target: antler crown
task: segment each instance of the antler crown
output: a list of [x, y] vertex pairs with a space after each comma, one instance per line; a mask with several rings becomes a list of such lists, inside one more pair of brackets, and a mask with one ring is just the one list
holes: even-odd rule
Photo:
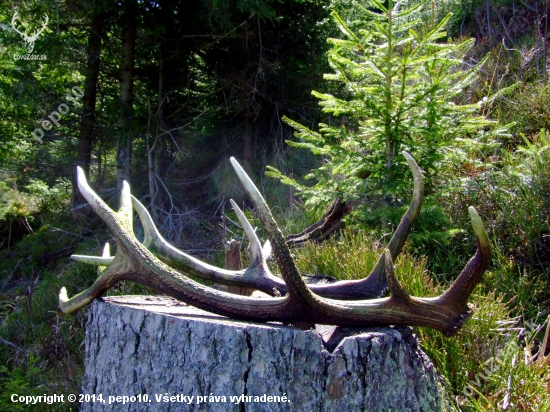
[[[218, 268], [201, 261], [173, 247], [162, 237], [145, 207], [131, 194], [129, 185], [124, 182], [121, 198], [121, 209], [113, 211], [89, 186], [82, 168], [77, 169], [79, 189], [92, 208], [106, 224], [117, 242], [117, 253], [113, 258], [106, 247], [102, 257], [72, 255], [75, 260], [107, 267], [89, 289], [69, 299], [65, 287], [59, 294], [60, 309], [68, 314], [85, 306], [119, 281], [132, 280], [150, 287], [159, 292], [205, 310], [234, 318], [258, 321], [305, 322], [354, 326], [394, 325], [427, 326], [452, 336], [472, 312], [467, 301], [474, 288], [480, 281], [491, 259], [491, 251], [489, 239], [479, 216], [473, 207], [468, 208], [477, 242], [477, 251], [448, 290], [439, 297], [425, 298], [409, 296], [396, 279], [392, 262], [402, 249], [413, 223], [420, 211], [423, 195], [423, 182], [421, 170], [409, 153], [403, 152], [414, 178], [414, 189], [411, 203], [386, 249], [369, 275], [361, 280], [343, 281], [322, 285], [308, 285], [297, 269], [285, 239], [263, 197], [250, 178], [234, 158], [230, 160], [240, 180], [251, 198], [268, 238], [282, 276], [274, 276], [267, 267], [265, 253], [253, 229], [235, 202], [230, 201], [249, 239], [251, 250], [251, 265], [246, 270], [234, 271]], [[262, 290], [268, 294], [282, 296], [265, 299], [234, 295], [195, 282], [185, 275], [193, 275], [219, 283]], [[145, 234], [143, 243], [138, 241], [132, 230], [132, 208], [136, 211], [142, 223]], [[390, 297], [381, 297], [387, 288], [390, 292]]]

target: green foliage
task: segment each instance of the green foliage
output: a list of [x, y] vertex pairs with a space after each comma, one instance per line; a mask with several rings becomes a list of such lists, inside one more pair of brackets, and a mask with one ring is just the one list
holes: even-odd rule
[[[19, 286], [6, 291], [4, 298], [10, 303], [0, 328], [0, 337], [3, 341], [0, 353], [0, 364], [4, 365], [0, 371], [0, 410], [10, 411], [17, 410], [18, 404], [11, 403], [10, 394], [33, 395], [79, 393], [83, 357], [82, 348], [85, 313], [70, 317], [57, 315], [57, 295], [61, 286], [69, 284], [75, 287], [85, 287], [93, 277], [93, 272], [87, 268], [83, 270], [75, 265], [56, 275], [50, 272], [45, 274], [44, 279], [39, 280], [36, 274], [38, 266], [21, 278], [12, 272], [31, 268], [17, 267], [14, 263], [11, 275], [17, 278]], [[33, 406], [23, 405], [25, 410], [48, 411], [69, 410], [70, 405], [50, 405], [40, 403]], [[2, 278], [0, 283], [5, 287], [7, 279]], [[4, 260], [11, 260], [15, 263], [15, 259], [3, 256]]]
[[[537, 81], [531, 83], [523, 84], [517, 89], [513, 93], [502, 105], [503, 115], [507, 116], [516, 123], [516, 128], [519, 132], [517, 138], [521, 134], [530, 137], [539, 133], [541, 129], [550, 130], [550, 113], [548, 109], [550, 106], [550, 84], [546, 81]], [[521, 145], [524, 140], [516, 139], [512, 141], [507, 141], [508, 145]]]
[[542, 323], [531, 323], [529, 318], [524, 322], [510, 316], [510, 312], [503, 300], [503, 296], [493, 292], [486, 295], [472, 295], [475, 306], [475, 312], [472, 319], [468, 321], [455, 338], [445, 338], [427, 329], [417, 330], [422, 342], [422, 347], [448, 382], [454, 402], [462, 411], [477, 411], [496, 410], [498, 405], [502, 406], [505, 399], [518, 410], [547, 410], [549, 400], [544, 395], [548, 389], [548, 370], [537, 363], [527, 363], [526, 359], [535, 353], [535, 339], [541, 330]]
[[0, 365], [0, 411], [16, 411], [39, 410], [38, 405], [30, 406], [23, 403], [15, 403], [11, 402], [11, 394], [23, 394], [29, 396], [36, 396], [43, 395], [44, 391], [41, 388], [37, 387], [36, 378], [40, 373], [41, 369], [37, 359], [31, 354], [28, 355], [26, 368], [16, 367], [10, 370], [4, 365]]
[[534, 136], [532, 141], [524, 137], [525, 145], [517, 148], [515, 155], [509, 155], [505, 161], [507, 165], [495, 179], [502, 180], [497, 183], [495, 194], [498, 198], [494, 200], [500, 204], [501, 213], [498, 224], [499, 230], [511, 237], [507, 242], [515, 259], [524, 266], [536, 266], [544, 270], [550, 266], [550, 199], [550, 137], [549, 131], [541, 130], [539, 136]]
[[0, 232], [6, 240], [0, 243], [0, 247], [9, 247], [21, 238], [23, 233], [32, 233], [33, 227], [38, 228], [43, 223], [51, 219], [69, 206], [71, 185], [66, 179], [59, 178], [54, 186], [49, 187], [47, 183], [38, 179], [30, 178], [25, 186], [20, 191], [17, 182], [13, 177], [5, 174], [5, 180], [0, 183]]
[[[464, 91], [474, 83], [486, 57], [471, 68], [464, 68], [463, 59], [473, 46], [473, 38], [456, 43], [444, 41], [450, 14], [437, 22], [433, 19], [421, 20], [423, 3], [404, 9], [401, 3], [389, 3], [388, 8], [375, 0], [359, 7], [361, 20], [350, 25], [337, 14], [333, 15], [343, 35], [342, 39], [330, 39], [329, 61], [334, 73], [325, 75], [325, 79], [340, 86], [339, 98], [333, 94], [312, 92], [319, 100], [324, 112], [340, 118], [340, 123], [322, 124], [318, 133], [295, 121], [284, 118], [296, 131], [297, 141], [288, 141], [289, 145], [306, 149], [324, 159], [323, 164], [305, 177], [313, 185], [303, 185], [271, 168], [267, 173], [297, 188], [305, 198], [308, 206], [325, 206], [335, 198], [357, 203], [350, 221], [371, 227], [398, 223], [401, 213], [389, 211], [388, 207], [404, 207], [410, 195], [411, 179], [406, 163], [399, 152], [407, 150], [425, 171], [426, 193], [431, 195], [442, 191], [441, 187], [450, 186], [457, 175], [441, 171], [456, 170], [457, 165], [466, 164], [477, 169], [483, 165], [479, 152], [489, 153], [494, 147], [496, 138], [505, 135], [507, 129], [481, 115], [481, 108], [512, 88], [505, 89], [477, 103], [463, 104], [457, 103]], [[443, 239], [449, 224], [438, 206], [437, 198], [428, 196], [422, 219], [433, 228], [435, 219], [434, 237]]]
[[499, 162], [495, 164], [492, 171], [477, 175], [456, 192], [455, 202], [463, 205], [470, 204], [480, 205], [487, 220], [490, 224], [495, 245], [502, 255], [504, 260], [509, 259], [520, 267], [527, 269], [533, 274], [547, 274], [550, 263], [550, 196], [550, 137], [547, 131], [543, 130], [529, 139], [523, 135], [524, 144], [511, 152], [503, 151]]
[[[55, 33], [55, 22], [52, 11], [56, 6], [51, 1], [39, 2], [32, 1], [16, 2], [4, 1], [0, 10], [0, 165], [12, 164], [32, 158], [41, 145], [46, 145], [62, 136], [66, 138], [71, 126], [74, 113], [64, 115], [60, 126], [46, 132], [42, 143], [34, 138], [32, 132], [64, 101], [60, 98], [74, 85], [82, 86], [83, 77], [78, 70], [80, 54], [78, 50], [80, 27], [72, 27]], [[16, 10], [19, 14], [18, 26], [20, 30], [32, 32], [39, 28], [45, 13], [51, 18], [45, 29], [36, 40], [33, 54], [46, 56], [47, 60], [17, 60], [14, 56], [26, 54], [25, 45], [21, 37], [11, 26], [11, 19]]]
[[[82, 312], [73, 316], [65, 316], [57, 313], [58, 302], [57, 297], [61, 286], [68, 286], [78, 291], [90, 286], [97, 276], [95, 268], [83, 264], [67, 263], [67, 256], [76, 249], [76, 243], [82, 239], [77, 233], [71, 233], [67, 215], [61, 215], [50, 221], [51, 225], [43, 227], [5, 251], [0, 251], [0, 343], [0, 365], [4, 365], [0, 371], [0, 410], [11, 411], [19, 407], [9, 399], [10, 394], [33, 395], [79, 393], [83, 366], [83, 342], [86, 313]], [[70, 410], [71, 405], [48, 405], [41, 403], [31, 407], [25, 406], [25, 410], [55, 411]], [[97, 231], [95, 236], [102, 237], [106, 234]], [[101, 247], [97, 244], [95, 253], [99, 253]], [[91, 241], [87, 245], [88, 249], [95, 242]]]

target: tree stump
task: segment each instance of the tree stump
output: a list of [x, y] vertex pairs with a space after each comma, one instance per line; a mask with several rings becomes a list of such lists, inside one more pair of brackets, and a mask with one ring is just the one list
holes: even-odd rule
[[303, 411], [444, 411], [444, 394], [434, 367], [425, 354], [418, 349], [416, 341], [409, 328], [370, 328], [365, 330], [328, 327], [305, 331], [275, 323], [264, 324], [232, 320], [197, 309], [166, 297], [123, 296], [94, 300], [89, 311], [85, 342], [86, 355], [83, 394], [95, 396], [96, 400], [81, 404], [84, 411]]

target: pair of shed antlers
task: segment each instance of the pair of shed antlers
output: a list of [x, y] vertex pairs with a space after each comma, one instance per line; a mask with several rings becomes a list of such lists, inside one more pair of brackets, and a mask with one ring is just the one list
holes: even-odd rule
[[[420, 212], [423, 196], [423, 180], [420, 168], [408, 153], [403, 152], [414, 177], [414, 189], [411, 203], [390, 242], [370, 274], [365, 279], [341, 281], [329, 284], [313, 284], [308, 286], [298, 270], [285, 240], [264, 199], [249, 177], [234, 158], [229, 159], [253, 203], [269, 241], [263, 248], [252, 227], [236, 204], [230, 201], [250, 242], [250, 265], [247, 269], [235, 271], [218, 268], [201, 261], [173, 247], [159, 233], [145, 207], [132, 195], [127, 181], [123, 185], [120, 210], [114, 211], [89, 187], [83, 169], [77, 168], [79, 190], [92, 208], [106, 224], [117, 242], [116, 255], [111, 258], [107, 244], [102, 257], [72, 255], [73, 259], [102, 267], [107, 266], [90, 288], [69, 299], [65, 288], [61, 289], [59, 296], [60, 309], [66, 313], [71, 313], [87, 305], [117, 283], [124, 280], [131, 280], [147, 286], [159, 293], [168, 295], [193, 306], [232, 318], [255, 321], [277, 321], [287, 323], [305, 322], [349, 326], [402, 325], [431, 327], [451, 336], [457, 331], [472, 312], [467, 301], [474, 288], [480, 281], [491, 259], [490, 243], [481, 219], [473, 207], [468, 208], [477, 242], [477, 251], [448, 290], [436, 298], [424, 298], [409, 296], [396, 279], [392, 262], [401, 251], [414, 221]], [[256, 298], [231, 294], [195, 282], [184, 274], [189, 274], [218, 283], [261, 290], [275, 297], [269, 298]], [[132, 226], [133, 216], [132, 208], [136, 210], [144, 229], [143, 244], [135, 237]], [[282, 277], [273, 276], [266, 263], [266, 258], [272, 250]], [[389, 287], [390, 297], [381, 297]]]

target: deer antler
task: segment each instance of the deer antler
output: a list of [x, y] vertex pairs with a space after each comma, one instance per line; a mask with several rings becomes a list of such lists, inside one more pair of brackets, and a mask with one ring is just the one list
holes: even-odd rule
[[45, 16], [45, 20], [42, 28], [36, 30], [36, 31], [33, 35], [29, 36], [26, 32], [22, 32], [18, 30], [15, 23], [19, 15], [17, 11], [13, 15], [11, 23], [12, 27], [15, 31], [21, 35], [26, 44], [26, 48], [28, 53], [32, 53], [34, 47], [34, 43], [38, 37], [46, 27], [49, 19], [46, 13]]
[[87, 184], [84, 173], [81, 169], [77, 169], [79, 189], [94, 210], [107, 225], [117, 242], [117, 252], [109, 265], [89, 289], [69, 299], [65, 288], [61, 290], [59, 297], [61, 311], [69, 313], [84, 307], [120, 280], [132, 280], [150, 287], [155, 290], [202, 309], [235, 318], [260, 321], [305, 322], [357, 326], [381, 325], [385, 324], [427, 326], [441, 331], [448, 335], [454, 334], [471, 313], [467, 300], [473, 289], [480, 280], [490, 261], [491, 253], [488, 237], [476, 210], [470, 206], [469, 211], [478, 245], [476, 253], [447, 292], [437, 298], [423, 298], [411, 297], [402, 288], [394, 276], [391, 250], [386, 249], [381, 260], [391, 295], [387, 298], [350, 301], [331, 299], [320, 296], [309, 289], [296, 267], [284, 238], [276, 224], [263, 198], [248, 176], [235, 160], [231, 159], [232, 164], [255, 205], [265, 231], [273, 248], [273, 252], [287, 288], [287, 294], [283, 297], [264, 299], [233, 295], [198, 284], [162, 262], [134, 237], [132, 229], [132, 202], [128, 183], [123, 184], [121, 208], [118, 212], [111, 210]]
[[[268, 254], [264, 253], [259, 240], [244, 214], [233, 200], [229, 200], [250, 242], [251, 266], [245, 270], [235, 271], [218, 268], [193, 257], [177, 249], [164, 239], [155, 226], [153, 220], [143, 204], [132, 195], [132, 204], [140, 219], [144, 230], [144, 244], [155, 256], [168, 265], [192, 275], [221, 284], [240, 287], [253, 288], [273, 296], [287, 294], [287, 287], [283, 280], [270, 272], [265, 260]], [[341, 281], [328, 284], [308, 284], [309, 288], [315, 293], [321, 296], [334, 299], [355, 300], [381, 297], [388, 287], [384, 270], [384, 259], [382, 255], [370, 274], [361, 280], [353, 280]], [[401, 251], [414, 221], [418, 215], [422, 206], [423, 188], [423, 179], [420, 169], [414, 160], [408, 153], [404, 152], [405, 157], [412, 171], [414, 179], [414, 189], [411, 203], [406, 213], [400, 223], [388, 246], [394, 261]], [[78, 261], [100, 265], [107, 265], [113, 258], [106, 260], [104, 258], [76, 255], [70, 257]], [[306, 277], [306, 284], [311, 279]]]

